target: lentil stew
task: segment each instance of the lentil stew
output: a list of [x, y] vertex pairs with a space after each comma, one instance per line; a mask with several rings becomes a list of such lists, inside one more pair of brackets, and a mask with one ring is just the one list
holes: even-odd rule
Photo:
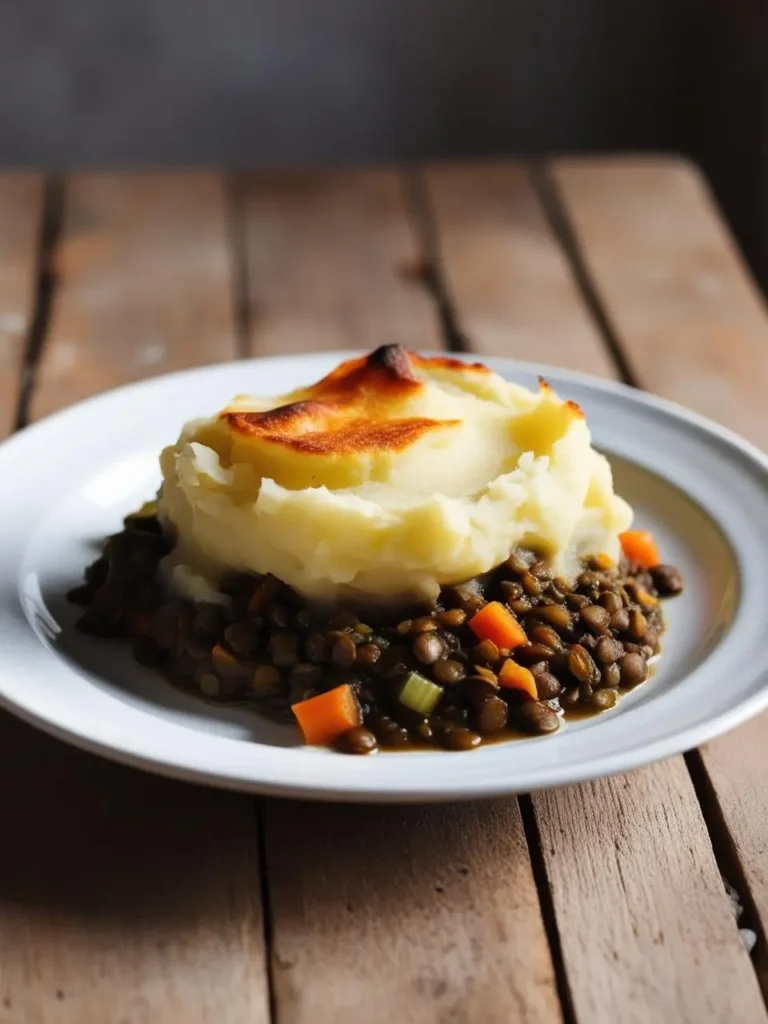
[[162, 672], [172, 682], [213, 702], [242, 701], [280, 720], [295, 722], [291, 706], [348, 683], [360, 708], [360, 722], [337, 737], [336, 750], [354, 754], [427, 745], [452, 750], [470, 750], [486, 742], [521, 734], [544, 735], [558, 731], [563, 716], [603, 712], [615, 706], [621, 694], [646, 680], [664, 629], [660, 600], [682, 592], [680, 571], [664, 564], [648, 569], [626, 561], [617, 567], [601, 554], [587, 560], [576, 580], [564, 580], [531, 551], [517, 550], [494, 571], [461, 584], [443, 587], [434, 606], [403, 609], [318, 608], [274, 577], [234, 574], [221, 583], [226, 602], [195, 604], [168, 593], [158, 565], [174, 544], [153, 514], [138, 514], [126, 518], [123, 531], [107, 540], [102, 556], [86, 570], [85, 583], [68, 595], [84, 609], [77, 628], [94, 636], [129, 639], [137, 660]]

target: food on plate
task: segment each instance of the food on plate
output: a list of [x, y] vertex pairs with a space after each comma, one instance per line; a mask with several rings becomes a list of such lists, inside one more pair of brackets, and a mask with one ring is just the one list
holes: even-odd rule
[[609, 463], [593, 448], [585, 418], [577, 405], [560, 399], [544, 381], [536, 393], [504, 380], [483, 366], [444, 357], [425, 358], [387, 345], [366, 357], [350, 359], [315, 384], [271, 400], [240, 396], [217, 415], [186, 424], [178, 441], [161, 453], [162, 486], [156, 500], [126, 519], [123, 531], [112, 538], [72, 598], [86, 606], [80, 627], [94, 634], [131, 637], [137, 658], [212, 701], [243, 701], [297, 723], [306, 742], [353, 753], [420, 745], [467, 751], [497, 737], [555, 732], [564, 714], [604, 711], [615, 705], [619, 693], [646, 680], [664, 628], [660, 600], [683, 589], [678, 570], [662, 564], [652, 535], [631, 527], [632, 510], [614, 491]]
[[628, 530], [620, 535], [619, 539], [624, 556], [643, 568], [650, 569], [660, 563], [660, 557], [654, 537], [648, 530]]
[[576, 405], [560, 400], [546, 383], [534, 394], [478, 365], [445, 358], [423, 358], [390, 345], [365, 358], [347, 361], [318, 383], [269, 400], [240, 396], [218, 415], [187, 424], [178, 442], [161, 453], [163, 481], [158, 513], [176, 533], [177, 543], [169, 562], [177, 588], [195, 600], [216, 589], [224, 571], [271, 574], [312, 600], [434, 600], [441, 586], [477, 576], [501, 564], [516, 546], [536, 549], [556, 571], [574, 574], [583, 555], [600, 552], [619, 559], [619, 534], [630, 526], [631, 511], [613, 491], [609, 464], [592, 446], [584, 415]]

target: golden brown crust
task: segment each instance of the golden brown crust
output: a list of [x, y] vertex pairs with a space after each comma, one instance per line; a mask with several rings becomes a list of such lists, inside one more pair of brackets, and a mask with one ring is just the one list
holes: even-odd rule
[[[432, 430], [456, 425], [461, 421], [397, 415], [397, 409], [426, 386], [416, 375], [415, 368], [465, 370], [468, 364], [448, 357], [425, 358], [410, 352], [400, 346], [381, 346], [368, 356], [345, 361], [316, 384], [306, 390], [307, 398], [262, 412], [225, 411], [221, 415], [232, 431], [242, 437], [279, 444], [307, 454], [338, 455], [351, 453], [401, 451]], [[471, 364], [472, 370], [490, 373], [482, 364]]]
[[459, 371], [465, 371], [468, 369], [485, 374], [489, 375], [493, 372], [481, 362], [469, 362], [446, 356], [428, 357], [423, 357], [411, 352], [411, 356], [417, 365], [427, 368], [442, 369], [447, 369]]
[[[580, 406], [574, 400], [567, 400], [563, 404], [582, 419], [586, 418]], [[540, 391], [553, 395], [554, 391], [548, 381], [543, 376], [538, 376]]]
[[336, 455], [369, 451], [398, 451], [408, 447], [429, 431], [439, 427], [454, 425], [460, 421], [441, 421], [422, 418], [414, 418], [376, 423], [366, 419], [347, 421], [341, 426], [332, 425], [296, 435], [281, 431], [265, 431], [257, 421], [260, 414], [231, 414], [230, 423], [233, 429], [245, 436], [258, 436], [266, 441], [284, 445], [294, 450], [309, 454]]
[[584, 412], [578, 404], [575, 401], [569, 400], [563, 403], [574, 412], [578, 416], [583, 419], [585, 418]]

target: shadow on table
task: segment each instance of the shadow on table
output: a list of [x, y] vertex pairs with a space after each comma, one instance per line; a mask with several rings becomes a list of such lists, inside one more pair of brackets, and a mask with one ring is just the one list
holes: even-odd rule
[[0, 746], [3, 768], [0, 778], [0, 812], [3, 838], [0, 844], [0, 914], [41, 912], [58, 923], [70, 919], [73, 926], [91, 919], [122, 928], [147, 923], [155, 930], [181, 921], [226, 922], [239, 902], [249, 903], [248, 892], [234, 894], [245, 876], [257, 877], [257, 841], [252, 799], [171, 781], [113, 764], [76, 750], [0, 712]]
[[[258, 833], [253, 798], [178, 782], [116, 764], [75, 749], [0, 711], [0, 916], [12, 933], [33, 915], [44, 918], [49, 934], [61, 943], [93, 929], [120, 937], [120, 942], [157, 941], [167, 927], [169, 937], [198, 928], [234, 935], [252, 915], [256, 933], [261, 934], [258, 883]], [[25, 594], [26, 613], [48, 645], [96, 684], [130, 705], [190, 727], [191, 745], [197, 728], [252, 740], [258, 718], [242, 708], [213, 708], [171, 687], [161, 677], [133, 663], [129, 649], [82, 636], [73, 628], [79, 611], [66, 601], [65, 594], [74, 581], [62, 579]], [[18, 608], [19, 628], [29, 628], [23, 612]]]

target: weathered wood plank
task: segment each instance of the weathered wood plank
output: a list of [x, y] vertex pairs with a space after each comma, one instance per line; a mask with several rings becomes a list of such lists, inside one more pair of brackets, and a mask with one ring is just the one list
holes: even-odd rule
[[241, 178], [238, 189], [245, 215], [245, 246], [248, 270], [247, 287], [251, 349], [254, 355], [273, 355], [344, 348], [371, 349], [386, 343], [398, 343], [424, 350], [441, 346], [437, 322], [430, 299], [409, 270], [416, 264], [418, 253], [405, 214], [401, 184], [395, 170], [311, 172], [303, 171], [253, 173]]
[[768, 325], [764, 304], [700, 174], [687, 162], [649, 159], [641, 160], [564, 161], [554, 166], [554, 176], [581, 241], [595, 285], [625, 347], [630, 364], [642, 386], [719, 420], [763, 446], [768, 448], [768, 423], [762, 413], [768, 388], [768, 361], [765, 356]]
[[[687, 164], [660, 160], [616, 163], [562, 162], [555, 169], [566, 206], [578, 231], [594, 281], [619, 332], [641, 383], [724, 423], [764, 447], [768, 446], [768, 429], [764, 412], [768, 381], [768, 321], [764, 302], [750, 277], [699, 173]], [[702, 755], [764, 928], [768, 929], [768, 798], [763, 781], [768, 770], [768, 718], [764, 716], [703, 749]]]
[[[532, 796], [576, 1018], [596, 1024], [618, 1020], [701, 1020], [700, 1007], [716, 1010], [708, 1019], [761, 1019], [762, 1002], [724, 892], [700, 809], [681, 757], [623, 778]], [[555, 363], [568, 356], [570, 365], [612, 372], [604, 362], [604, 345], [579, 300], [566, 259], [549, 257], [539, 272], [540, 254], [558, 246], [542, 214], [505, 214], [503, 196], [518, 210], [522, 190], [536, 203], [519, 169], [501, 165], [491, 170], [492, 193], [499, 198], [497, 226], [489, 224], [483, 185], [489, 168], [461, 168], [462, 191], [457, 188], [450, 206], [433, 199], [440, 242], [453, 236], [473, 254], [472, 259], [442, 258], [460, 322], [466, 322], [461, 299], [473, 310], [498, 309], [494, 350], [500, 354], [526, 355], [514, 346], [515, 333], [503, 331], [507, 316], [514, 322], [519, 301], [524, 309], [528, 293], [542, 291], [550, 297], [525, 326], [539, 360]], [[560, 322], [572, 325], [567, 335], [581, 339], [575, 354], [563, 348], [561, 334], [553, 337], [548, 325]], [[678, 902], [679, 873], [696, 864], [696, 892], [688, 882]], [[681, 1007], [680, 991], [691, 988], [691, 1011]], [[692, 941], [668, 943], [657, 936], [687, 936], [696, 932]], [[478, 238], [473, 238], [474, 207], [479, 203]], [[490, 232], [493, 243], [487, 260], [483, 241]], [[718, 962], [725, 973], [713, 977], [711, 962]], [[739, 1018], [728, 1016], [736, 1005], [743, 1012]], [[667, 863], [673, 868], [668, 874], [656, 867]], [[673, 976], [676, 985], [655, 984]], [[563, 303], [561, 315], [549, 306]], [[428, 178], [431, 190], [435, 179], [434, 170]], [[450, 179], [455, 171], [451, 168], [442, 173]], [[511, 269], [504, 256], [512, 252]], [[639, 992], [643, 1002], [632, 1003]], [[685, 841], [685, 857], [678, 849]], [[504, 349], [502, 338], [512, 339]]]
[[427, 169], [426, 177], [437, 233], [442, 273], [462, 330], [472, 348], [483, 354], [503, 355], [606, 375], [612, 374], [612, 360], [583, 309], [566, 257], [547, 224], [546, 216], [534, 193], [527, 170], [521, 165], [497, 164], [436, 165]]
[[0, 805], [4, 840], [0, 847], [0, 1018], [1, 1024], [156, 1024], [233, 1024], [268, 1021], [255, 823], [252, 800], [157, 778], [83, 755], [3, 714], [0, 719], [3, 771], [0, 780]]
[[701, 1021], [765, 1021], [765, 1012], [754, 972], [739, 937], [684, 759], [679, 757], [630, 775], [536, 796], [536, 809], [573, 1001], [579, 1020], [646, 1024], [648, 1020]]
[[58, 284], [51, 313], [50, 334], [53, 343], [45, 347], [33, 404], [33, 415], [40, 416], [102, 390], [166, 372], [231, 358], [236, 350], [233, 305], [232, 259], [223, 182], [216, 174], [81, 174], [67, 183], [61, 236], [54, 263]]
[[35, 299], [38, 246], [43, 210], [44, 178], [34, 174], [7, 174], [0, 176], [0, 438], [9, 431], [13, 425], [26, 339], [31, 325]]
[[[3, 752], [0, 800], [3, 841], [0, 845], [0, 1020], [4, 1024], [94, 1024], [123, 1021], [133, 1024], [235, 1024], [269, 1019], [259, 884], [256, 824], [252, 800], [155, 778], [80, 753], [4, 715], [0, 719], [0, 748]], [[186, 367], [199, 360], [231, 358], [235, 352], [228, 248], [218, 178], [177, 176], [141, 177], [75, 178], [67, 192], [56, 307], [32, 402], [37, 412], [158, 370]], [[7, 306], [0, 303], [0, 316], [17, 311], [15, 294]], [[158, 356], [147, 359], [149, 345]]]
[[[315, 807], [270, 801], [266, 809], [266, 837], [273, 938], [272, 963], [277, 1017], [298, 1024], [348, 1024], [405, 1021], [557, 1021], [560, 1017], [552, 966], [516, 802], [446, 808]], [[286, 180], [262, 175], [249, 179], [244, 190], [252, 325], [252, 354], [401, 342], [412, 347], [433, 348], [439, 344], [432, 305], [411, 276], [400, 271], [418, 254], [404, 214], [395, 173], [377, 171], [358, 174], [298, 174]]]
[[[748, 886], [763, 932], [755, 953], [755, 962], [764, 993], [768, 993], [768, 951], [765, 944], [765, 936], [768, 931], [768, 805], [768, 788], [764, 783], [766, 768], [766, 744], [768, 740], [768, 722], [763, 715], [725, 737], [702, 748], [700, 752], [727, 829], [726, 849], [732, 843]], [[730, 878], [731, 884], [737, 884], [738, 879]]]
[[560, 1012], [519, 810], [514, 799], [495, 803], [431, 808], [378, 808], [268, 804], [266, 820], [267, 854], [274, 927], [273, 974], [279, 1017], [298, 1024], [355, 1024], [359, 1021], [417, 1024], [428, 1021], [558, 1021]]

